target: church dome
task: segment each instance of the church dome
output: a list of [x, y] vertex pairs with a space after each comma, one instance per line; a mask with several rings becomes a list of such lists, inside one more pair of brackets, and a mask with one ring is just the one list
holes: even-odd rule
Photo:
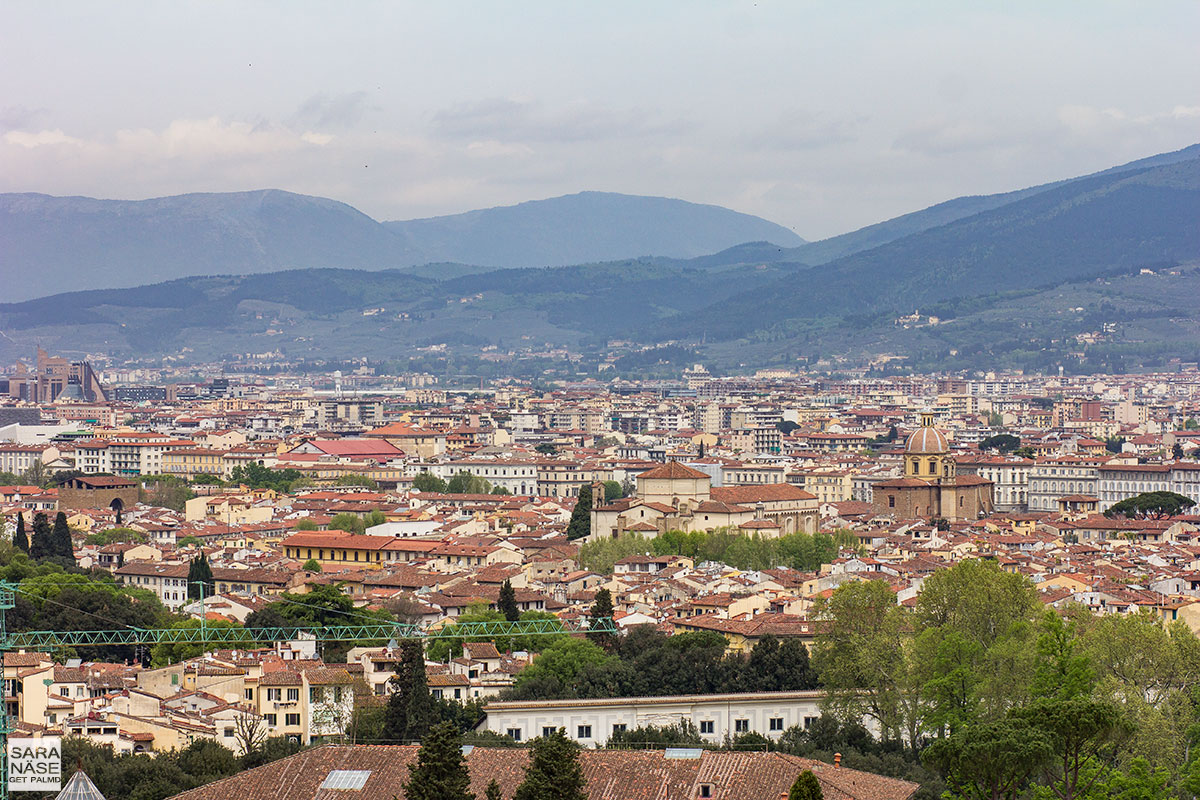
[[921, 415], [921, 426], [906, 438], [905, 453], [912, 455], [930, 455], [943, 454], [949, 452], [950, 446], [946, 437], [943, 433], [933, 426], [933, 414], [924, 411]]

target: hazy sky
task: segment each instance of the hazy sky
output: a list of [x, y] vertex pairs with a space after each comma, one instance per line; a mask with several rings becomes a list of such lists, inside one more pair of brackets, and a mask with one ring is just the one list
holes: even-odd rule
[[1200, 141], [1200, 3], [1167, 1], [907, 2], [634, 2], [553, 0], [549, 2], [184, 2], [3, 0], [0, 4], [0, 190], [134, 199], [187, 192], [279, 188], [340, 199], [381, 220], [429, 216], [592, 189], [678, 197], [762, 215], [814, 240], [961, 195], [1002, 191], [1089, 172]]

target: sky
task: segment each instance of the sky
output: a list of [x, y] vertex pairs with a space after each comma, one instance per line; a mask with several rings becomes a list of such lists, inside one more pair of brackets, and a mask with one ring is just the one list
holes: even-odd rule
[[676, 197], [763, 216], [813, 241], [959, 196], [1005, 191], [1083, 174], [1200, 142], [1200, 2], [1069, 0], [1026, 2], [705, 2], [701, 0], [570, 2], [329, 2], [4, 0], [0, 5], [0, 191], [133, 199], [185, 193], [277, 188], [341, 200], [380, 220], [433, 216], [590, 190]]

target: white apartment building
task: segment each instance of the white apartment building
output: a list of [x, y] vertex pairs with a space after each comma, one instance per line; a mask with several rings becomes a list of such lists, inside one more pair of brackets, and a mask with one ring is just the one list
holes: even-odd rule
[[487, 480], [494, 486], [501, 486], [512, 494], [528, 496], [538, 492], [538, 465], [535, 461], [513, 460], [496, 460], [474, 459], [431, 464], [420, 466], [432, 474], [446, 481], [461, 472], [466, 471]]
[[1034, 463], [1030, 469], [1028, 481], [1028, 510], [1032, 512], [1053, 512], [1058, 510], [1057, 498], [1069, 495], [1083, 495], [1098, 496], [1099, 464], [1095, 462], [1068, 458], [1063, 458]]
[[563, 728], [568, 736], [586, 747], [603, 746], [615, 732], [652, 725], [660, 727], [685, 722], [692, 723], [705, 740], [716, 743], [739, 734], [754, 731], [774, 740], [792, 726], [808, 728], [820, 717], [824, 691], [798, 691], [675, 696], [671, 697], [639, 697], [522, 702], [492, 702], [485, 707], [487, 729], [518, 741], [526, 741]]

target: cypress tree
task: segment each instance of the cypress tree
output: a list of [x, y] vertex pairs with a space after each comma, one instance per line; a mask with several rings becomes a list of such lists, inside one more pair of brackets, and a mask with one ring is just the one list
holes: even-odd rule
[[506, 579], [502, 584], [499, 594], [498, 603], [498, 609], [508, 621], [518, 621], [520, 618], [520, 611], [516, 600], [515, 593], [510, 580]]
[[800, 774], [788, 793], [788, 800], [823, 800], [823, 793], [818, 780], [811, 770], [805, 770]]
[[30, 557], [36, 560], [40, 560], [52, 554], [51, 547], [51, 526], [45, 514], [41, 512], [36, 512], [33, 518], [30, 542]]
[[192, 600], [199, 599], [201, 595], [201, 588], [199, 584], [203, 583], [205, 596], [213, 595], [214, 583], [213, 574], [206, 555], [202, 552], [190, 562], [187, 581], [188, 598]]
[[503, 800], [501, 790], [495, 779], [492, 779], [486, 788], [485, 793], [485, 800]]
[[563, 729], [558, 729], [553, 734], [535, 739], [532, 744], [530, 761], [526, 769], [524, 780], [514, 795], [514, 800], [588, 800], [584, 788], [586, 783], [579, 760], [580, 745], [567, 738]]
[[404, 641], [399, 645], [401, 652], [396, 668], [396, 674], [391, 678], [392, 692], [385, 710], [381, 737], [387, 744], [398, 744], [423, 738], [428, 732], [435, 719], [435, 708], [428, 687], [422, 644], [416, 641]]
[[423, 741], [415, 764], [409, 765], [410, 778], [404, 789], [406, 800], [475, 800], [475, 795], [469, 791], [470, 779], [465, 758], [462, 752], [460, 735], [453, 723], [445, 722], [433, 727]]
[[50, 547], [51, 554], [59, 558], [65, 564], [75, 565], [75, 557], [70, 529], [68, 525], [65, 513], [60, 511], [56, 515], [51, 534]]
[[590, 535], [590, 518], [593, 502], [591, 484], [586, 484], [580, 488], [579, 495], [566, 531], [569, 541]]
[[26, 533], [23, 513], [18, 513], [17, 526], [13, 539], [13, 543], [16, 548], [28, 555], [30, 551], [30, 544]]
[[[602, 588], [597, 591], [591, 608], [589, 612], [589, 622], [590, 626], [600, 619], [612, 619], [614, 611], [611, 593], [608, 589]], [[602, 632], [590, 632], [586, 635], [595, 643], [607, 649], [614, 643], [614, 634]]]

